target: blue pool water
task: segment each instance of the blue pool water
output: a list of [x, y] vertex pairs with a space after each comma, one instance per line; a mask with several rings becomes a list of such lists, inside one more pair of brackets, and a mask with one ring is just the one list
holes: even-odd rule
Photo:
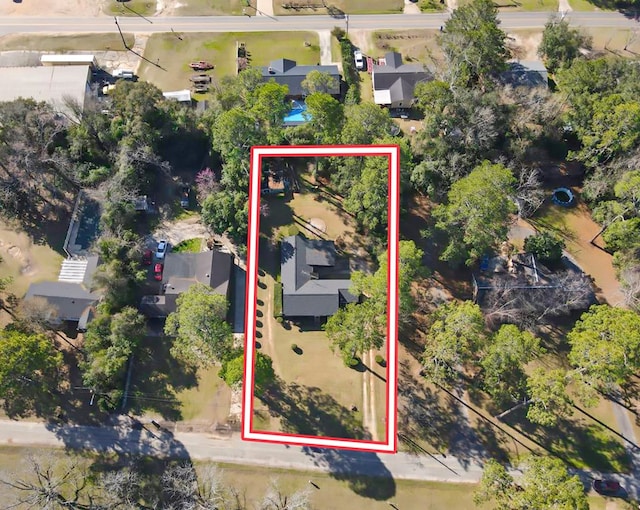
[[306, 111], [306, 104], [298, 101], [292, 101], [292, 109], [287, 113], [283, 119], [285, 125], [292, 125], [304, 123], [309, 121], [311, 117]]

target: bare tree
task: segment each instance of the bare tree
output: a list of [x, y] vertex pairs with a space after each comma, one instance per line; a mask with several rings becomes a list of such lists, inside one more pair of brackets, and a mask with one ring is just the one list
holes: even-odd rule
[[43, 297], [36, 296], [20, 301], [15, 311], [15, 319], [27, 330], [33, 333], [41, 333], [49, 329], [52, 325], [56, 325], [60, 324], [59, 313], [57, 307], [51, 304]]
[[569, 314], [573, 311], [587, 309], [594, 299], [593, 287], [589, 278], [582, 274], [574, 271], [566, 271], [554, 275], [552, 282], [545, 284], [529, 284], [515, 285], [510, 280], [495, 280], [493, 287], [483, 292], [480, 303], [485, 315], [485, 319], [492, 328], [504, 323], [510, 323], [518, 325], [523, 328], [533, 329], [550, 318]]
[[310, 498], [311, 492], [309, 488], [297, 491], [290, 495], [283, 493], [278, 483], [277, 479], [272, 479], [269, 487], [257, 510], [311, 510]]
[[637, 311], [640, 311], [640, 266], [623, 269], [621, 276], [622, 284], [622, 289], [624, 294], [625, 302], [629, 307]]

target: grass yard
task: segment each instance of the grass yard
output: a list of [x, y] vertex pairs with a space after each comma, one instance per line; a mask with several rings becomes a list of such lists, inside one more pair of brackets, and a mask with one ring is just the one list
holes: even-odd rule
[[[293, 15], [314, 14], [325, 15], [329, 14], [335, 17], [336, 25], [344, 24], [344, 14], [383, 14], [402, 13], [404, 6], [403, 0], [332, 0], [330, 4], [317, 0], [273, 0], [274, 15]], [[284, 8], [283, 5], [291, 5], [293, 8]]]
[[[154, 34], [148, 40], [144, 54], [145, 58], [152, 62], [158, 62], [162, 69], [142, 60], [138, 72], [140, 78], [153, 83], [163, 90], [176, 90], [190, 87], [189, 77], [194, 73], [188, 66], [189, 62], [196, 60], [207, 60], [216, 66], [210, 73], [214, 82], [224, 76], [234, 76], [236, 72], [236, 42], [244, 42], [250, 55], [250, 64], [254, 66], [267, 66], [271, 60], [283, 57], [293, 58], [300, 64], [310, 65], [319, 62], [320, 56], [318, 35], [310, 32], [284, 32], [264, 33], [181, 33], [182, 41], [178, 41], [172, 33]], [[310, 42], [312, 46], [306, 47], [304, 42]]]
[[226, 14], [238, 15], [242, 13], [242, 7], [246, 2], [239, 0], [182, 0], [174, 10], [172, 14], [176, 16], [206, 16]]
[[196, 375], [197, 381], [197, 386], [180, 391], [176, 393], [176, 398], [180, 401], [183, 421], [212, 424], [216, 422], [225, 423], [229, 415], [231, 395], [231, 390], [218, 375], [219, 367], [210, 367], [198, 370]]
[[433, 61], [440, 61], [442, 58], [442, 54], [437, 42], [438, 30], [425, 30], [387, 31], [377, 31], [372, 35], [373, 42], [372, 46], [369, 50], [369, 54], [375, 58], [384, 56], [384, 54], [390, 51], [396, 51], [402, 54], [404, 62], [418, 61], [424, 63], [429, 63]]
[[202, 251], [203, 238], [193, 238], [184, 240], [172, 247], [172, 252], [183, 253], [198, 253]]
[[147, 16], [151, 16], [155, 14], [157, 9], [157, 4], [156, 0], [128, 0], [125, 2], [109, 1], [104, 8], [106, 14], [126, 16], [136, 16], [140, 15]]
[[590, 35], [593, 39], [593, 51], [602, 52], [607, 55], [613, 53], [619, 56], [628, 58], [637, 59], [640, 49], [640, 34], [635, 30], [608, 28], [581, 28], [582, 32]]
[[[558, 12], [559, 4], [558, 0], [496, 0], [496, 5], [502, 12], [519, 11], [549, 11]], [[459, 0], [458, 3], [459, 6], [469, 3], [469, 0]], [[574, 4], [574, 0], [569, 0], [572, 8]]]
[[[93, 34], [60, 35], [16, 34], [11, 34], [0, 37], [0, 50], [31, 50], [65, 52], [72, 51], [96, 51], [119, 50], [123, 49], [122, 39], [118, 33], [97, 33]], [[135, 39], [133, 34], [127, 33], [123, 34], [128, 45], [132, 47], [134, 45]]]
[[569, 0], [570, 5], [574, 11], [613, 11], [618, 9], [617, 2], [610, 0]]

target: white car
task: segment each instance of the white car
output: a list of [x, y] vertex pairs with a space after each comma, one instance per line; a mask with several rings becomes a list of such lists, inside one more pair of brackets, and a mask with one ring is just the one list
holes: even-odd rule
[[355, 50], [354, 53], [354, 57], [355, 65], [358, 70], [364, 70], [364, 60], [362, 52], [359, 50]]
[[161, 240], [158, 244], [156, 249], [155, 256], [158, 260], [163, 260], [169, 246], [166, 240]]

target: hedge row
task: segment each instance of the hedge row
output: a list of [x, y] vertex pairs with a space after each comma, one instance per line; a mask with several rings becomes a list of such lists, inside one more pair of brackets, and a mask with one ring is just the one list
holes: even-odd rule
[[344, 78], [348, 88], [345, 98], [345, 103], [350, 104], [355, 104], [359, 103], [361, 98], [360, 89], [360, 80], [359, 73], [355, 66], [354, 55], [354, 50], [355, 48], [349, 39], [345, 38], [340, 41], [341, 52], [342, 56], [343, 72]]
[[283, 296], [283, 288], [282, 283], [276, 282], [274, 285], [274, 305], [273, 316], [277, 319], [283, 316], [282, 310], [283, 306], [282, 302]]

